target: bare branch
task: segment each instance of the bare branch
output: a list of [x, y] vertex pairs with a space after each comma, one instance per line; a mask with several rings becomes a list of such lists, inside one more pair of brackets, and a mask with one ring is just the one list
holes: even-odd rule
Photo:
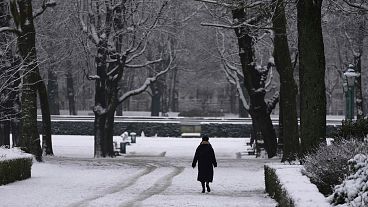
[[[77, 12], [79, 13], [79, 21], [81, 25], [82, 29], [82, 30], [94, 44], [98, 44], [100, 40], [99, 39], [95, 26], [91, 23], [92, 24], [89, 24], [91, 28], [91, 31], [88, 31], [88, 28], [86, 24], [83, 19], [82, 11]], [[82, 8], [82, 5], [79, 5], [80, 8]]]
[[143, 37], [142, 37], [140, 41], [135, 48], [133, 44], [126, 52], [126, 54], [132, 53], [136, 51], [140, 48], [143, 43], [147, 38], [154, 28], [157, 26], [159, 18], [160, 18], [163, 12], [164, 7], [166, 6], [168, 2], [166, 0], [162, 5], [154, 21], [150, 27], [149, 26], [147, 33], [146, 31]]
[[165, 69], [156, 74], [154, 77], [151, 77], [147, 78], [143, 85], [141, 87], [134, 90], [129, 91], [124, 94], [118, 99], [118, 103], [121, 103], [128, 98], [134, 95], [141, 93], [147, 89], [150, 85], [151, 83], [155, 81], [161, 76], [165, 74], [171, 69], [177, 67], [174, 65], [172, 66], [174, 60], [175, 54], [174, 55], [170, 46], [169, 47], [169, 53], [167, 54], [170, 54], [170, 61]]
[[252, 8], [258, 6], [263, 5], [263, 3], [262, 1], [258, 1], [247, 4], [244, 4], [244, 2], [241, 2], [237, 4], [231, 4], [223, 2], [212, 0], [194, 0], [196, 1], [206, 3], [208, 3], [225, 7], [232, 9], [241, 8]]
[[162, 61], [162, 58], [159, 59], [151, 61], [148, 61], [142, 64], [136, 65], [128, 65], [130, 64], [125, 65], [125, 67], [130, 68], [140, 68], [153, 64], [157, 63]]
[[360, 53], [355, 51], [353, 41], [351, 37], [350, 37], [346, 31], [344, 32], [345, 36], [350, 44], [349, 45], [354, 57], [359, 57], [360, 55]]
[[41, 8], [40, 8], [36, 10], [35, 11], [33, 14], [33, 18], [35, 18], [42, 14], [48, 7], [52, 7], [56, 6], [56, 2], [52, 0], [51, 0], [47, 2], [45, 1], [47, 0], [43, 0], [43, 2]]
[[364, 10], [368, 11], [368, 6], [363, 4], [364, 3], [355, 3], [351, 2], [348, 0], [343, 0], [346, 4], [350, 6], [355, 8]]
[[0, 33], [4, 32], [8, 32], [13, 33], [19, 36], [21, 35], [21, 31], [18, 30], [18, 29], [11, 27], [1, 27], [0, 29]]
[[222, 28], [231, 29], [235, 29], [241, 27], [247, 26], [248, 27], [259, 29], [265, 29], [270, 30], [274, 28], [270, 27], [262, 27], [247, 23], [249, 22], [247, 21], [245, 21], [241, 23], [236, 25], [225, 25], [214, 23], [206, 23], [202, 22], [201, 25], [204, 26], [209, 26]]
[[198, 1], [200, 2], [213, 4], [226, 7], [229, 8], [235, 8], [239, 5], [234, 4], [230, 4], [223, 2], [221, 2], [213, 0], [196, 0], [194, 1]]

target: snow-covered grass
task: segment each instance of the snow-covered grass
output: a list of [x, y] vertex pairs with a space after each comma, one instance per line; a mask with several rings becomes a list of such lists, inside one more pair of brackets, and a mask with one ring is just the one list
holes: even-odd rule
[[[141, 155], [141, 156], [148, 155], [153, 156], [158, 155], [163, 152], [166, 152], [166, 157], [181, 157], [192, 158], [195, 149], [201, 141], [201, 138], [181, 138], [159, 137], [136, 137], [136, 143], [127, 146], [127, 154], [124, 156]], [[93, 157], [93, 149], [94, 143], [93, 136], [53, 135], [54, 154], [66, 157]], [[249, 138], [210, 138], [210, 142], [215, 150], [217, 157], [235, 158], [237, 152], [241, 152], [246, 150], [246, 142], [249, 142]], [[117, 135], [114, 139], [121, 139]]]
[[[197, 169], [192, 169], [191, 163], [194, 152], [201, 139], [187, 138], [137, 137], [137, 143], [127, 146], [127, 154], [116, 158], [107, 158], [93, 159], [93, 136], [53, 136], [54, 157], [45, 157], [45, 163], [34, 163], [32, 170], [32, 177], [26, 180], [13, 183], [0, 187], [1, 202], [0, 206], [98, 206], [147, 206], [151, 207], [160, 206], [241, 206], [272, 207], [276, 206], [276, 202], [265, 194], [264, 184], [263, 165], [271, 160], [256, 158], [250, 155], [245, 159], [236, 159], [236, 152], [245, 151], [247, 139], [235, 138], [209, 138], [218, 158], [218, 166], [214, 171], [214, 181], [211, 186], [213, 192], [202, 194], [200, 184], [196, 179]], [[166, 151], [165, 157], [158, 156]]]

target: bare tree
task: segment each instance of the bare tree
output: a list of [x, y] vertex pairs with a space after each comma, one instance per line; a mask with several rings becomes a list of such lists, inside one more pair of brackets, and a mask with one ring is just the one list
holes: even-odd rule
[[21, 101], [22, 115], [21, 136], [20, 145], [24, 151], [32, 153], [38, 161], [42, 161], [42, 153], [37, 125], [37, 92], [39, 93], [43, 118], [44, 130], [44, 146], [47, 147], [46, 154], [52, 154], [51, 135], [51, 121], [48, 106], [47, 93], [45, 85], [39, 73], [37, 55], [35, 47], [35, 35], [34, 18], [42, 14], [48, 7], [55, 6], [55, 2], [49, 2], [43, 1], [40, 9], [33, 11], [31, 0], [10, 0], [10, 9], [13, 19], [15, 27], [4, 27], [0, 28], [0, 32], [10, 32], [16, 35], [19, 52], [23, 60], [22, 91]]
[[171, 68], [173, 59], [171, 58], [166, 68], [146, 80], [140, 88], [126, 92], [121, 96], [119, 96], [119, 82], [124, 74], [125, 68], [139, 68], [158, 63], [162, 61], [161, 57], [154, 60], [146, 60], [141, 56], [146, 52], [148, 38], [158, 26], [158, 21], [164, 11], [167, 2], [155, 1], [139, 2], [127, 0], [107, 1], [86, 1], [78, 1], [80, 23], [83, 30], [94, 45], [97, 53], [95, 58], [96, 70], [96, 75], [89, 75], [88, 78], [95, 81], [95, 105], [93, 109], [95, 116], [95, 157], [114, 156], [113, 147], [113, 127], [115, 111], [118, 105], [124, 101], [129, 97], [140, 93], [147, 89], [149, 85]]
[[257, 34], [259, 30], [268, 30], [272, 28], [268, 26], [267, 20], [270, 15], [268, 10], [269, 6], [267, 5], [268, 1], [257, 1], [253, 2], [237, 1], [233, 1], [229, 3], [226, 1], [202, 0], [197, 0], [199, 1], [222, 7], [229, 10], [231, 13], [231, 17], [226, 16], [219, 18], [224, 20], [226, 24], [212, 23], [202, 23], [202, 25], [230, 29], [234, 29], [238, 42], [238, 53], [244, 78], [244, 82], [245, 88], [250, 97], [249, 112], [252, 118], [253, 126], [254, 130], [261, 133], [265, 142], [265, 149], [267, 152], [269, 158], [276, 156], [277, 146], [276, 134], [270, 117], [272, 110], [278, 101], [278, 94], [269, 102], [264, 101], [266, 92], [265, 86], [268, 72], [273, 65], [273, 61], [269, 62], [266, 67], [261, 67], [257, 66], [255, 56], [255, 50], [254, 46], [257, 39], [262, 38], [263, 35], [259, 36]]

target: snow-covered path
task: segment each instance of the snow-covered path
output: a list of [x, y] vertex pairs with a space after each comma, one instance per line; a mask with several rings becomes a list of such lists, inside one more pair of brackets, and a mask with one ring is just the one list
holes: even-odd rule
[[[191, 158], [199, 139], [145, 138], [147, 139], [140, 139], [138, 143], [129, 147], [127, 156], [114, 158], [100, 159], [87, 158], [87, 142], [79, 146], [69, 146], [55, 142], [55, 151], [64, 152], [67, 156], [58, 156], [46, 158], [44, 163], [34, 163], [31, 179], [14, 183], [4, 186], [0, 186], [1, 206], [66, 206], [70, 207], [83, 206], [179, 206], [233, 206], [272, 207], [276, 206], [276, 202], [267, 196], [264, 191], [264, 183], [263, 164], [275, 160], [271, 160], [249, 157], [242, 159], [236, 159], [234, 151], [242, 150], [244, 146], [244, 139], [211, 139], [216, 153], [219, 167], [215, 169], [214, 181], [211, 185], [211, 192], [202, 194], [200, 184], [196, 179], [197, 169], [191, 169]], [[165, 157], [159, 156], [163, 148], [166, 153]], [[152, 147], [152, 141], [160, 144], [156, 147]], [[80, 140], [76, 145], [84, 142]], [[151, 145], [151, 150], [146, 146]]]

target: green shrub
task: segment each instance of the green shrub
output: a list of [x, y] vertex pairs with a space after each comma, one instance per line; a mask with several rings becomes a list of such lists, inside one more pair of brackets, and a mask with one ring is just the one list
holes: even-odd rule
[[32, 158], [26, 157], [28, 158], [20, 158], [5, 160], [1, 160], [0, 163], [0, 185], [4, 185], [18, 180], [23, 180], [28, 178], [31, 177]]
[[294, 202], [293, 201], [288, 194], [285, 189], [280, 182], [276, 173], [275, 169], [267, 165], [264, 165], [265, 179], [266, 192], [274, 199], [279, 203], [279, 206], [287, 207], [291, 207], [295, 206]]
[[186, 117], [219, 117], [224, 116], [224, 113], [216, 111], [208, 111], [197, 109], [193, 109], [193, 110], [181, 112], [177, 115], [179, 116]]
[[354, 158], [349, 160], [350, 168], [354, 173], [349, 176], [344, 180], [342, 184], [335, 186], [334, 191], [332, 195], [327, 198], [331, 203], [335, 205], [342, 204], [347, 204], [347, 206], [354, 206], [358, 207], [362, 206], [368, 206], [368, 155], [358, 154]]
[[362, 140], [367, 136], [368, 132], [368, 118], [363, 118], [365, 119], [361, 119], [354, 121], [346, 120], [342, 121], [342, 125], [338, 130], [336, 136], [333, 138], [338, 139], [353, 139], [351, 138]]
[[328, 195], [332, 194], [334, 186], [341, 184], [344, 179], [351, 173], [348, 164], [348, 160], [352, 159], [356, 154], [368, 154], [368, 143], [366, 142], [358, 141], [353, 139], [347, 140], [341, 139], [343, 140], [336, 141], [332, 144], [328, 146], [325, 144], [321, 144], [315, 153], [306, 156], [305, 160], [303, 173], [310, 178], [311, 182], [315, 184], [318, 188], [320, 192], [327, 196]]

